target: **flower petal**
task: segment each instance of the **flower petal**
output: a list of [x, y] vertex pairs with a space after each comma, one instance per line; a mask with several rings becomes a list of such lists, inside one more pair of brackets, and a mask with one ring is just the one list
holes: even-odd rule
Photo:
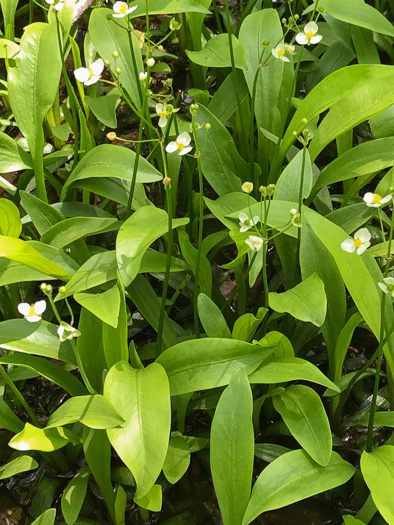
[[285, 56], [281, 56], [280, 59], [284, 62], [290, 62], [289, 58], [288, 58]]
[[85, 83], [89, 78], [90, 74], [88, 69], [83, 67], [82, 67], [75, 70], [74, 71], [74, 75], [77, 81]]
[[178, 149], [177, 143], [173, 141], [169, 143], [168, 144], [166, 147], [166, 151], [169, 153], [173, 153], [177, 151]]
[[58, 2], [60, 3], [55, 4], [54, 9], [55, 7], [55, 10], [59, 11], [63, 9], [64, 5], [64, 3], [62, 2]]
[[187, 154], [191, 151], [192, 151], [193, 148], [190, 146], [188, 147], [186, 147], [179, 151], [179, 155], [182, 156]]
[[157, 103], [156, 106], [156, 113], [159, 115], [163, 110], [164, 109], [163, 104], [159, 103]]
[[127, 9], [128, 8], [128, 4], [126, 2], [120, 1], [116, 1], [113, 5], [113, 10], [117, 13], [121, 13], [120, 9], [122, 8], [122, 7]]
[[375, 194], [371, 192], [366, 192], [363, 198], [363, 199], [365, 203], [369, 204], [373, 203], [374, 196]]
[[370, 247], [371, 243], [369, 242], [365, 242], [360, 246], [359, 246], [357, 250], [357, 254], [360, 255], [363, 253]]
[[349, 253], [352, 253], [356, 251], [356, 246], [353, 239], [347, 239], [341, 243], [341, 249]]
[[44, 300], [43, 300], [36, 302], [34, 305], [34, 311], [35, 309], [36, 314], [41, 315], [46, 309], [46, 301]]
[[85, 86], [89, 86], [98, 82], [100, 78], [100, 76], [98, 75], [92, 77], [86, 81], [84, 83]]
[[18, 305], [18, 310], [21, 315], [26, 316], [29, 314], [30, 309], [31, 305], [27, 303], [21, 303], [19, 304]]
[[358, 238], [364, 243], [370, 241], [371, 237], [371, 234], [367, 228], [360, 228], [354, 235], [354, 239]]
[[313, 21], [311, 21], [304, 26], [304, 33], [313, 32], [311, 33], [316, 34], [318, 31], [318, 25]]
[[100, 75], [101, 75], [104, 69], [104, 61], [100, 58], [99, 58], [94, 62], [92, 63], [90, 68], [93, 73], [95, 76]]
[[33, 315], [31, 316], [26, 316], [25, 319], [30, 322], [37, 322], [41, 321], [41, 316]]
[[386, 277], [388, 278], [384, 278], [383, 281], [387, 284], [394, 285], [394, 278], [392, 277]]
[[134, 6], [133, 6], [128, 9], [127, 8], [126, 14], [130, 14], [135, 11], [138, 7], [138, 5]]
[[378, 285], [381, 290], [385, 293], [387, 294], [388, 293], [388, 289], [386, 285], [384, 283], [378, 282]]
[[382, 200], [380, 202], [381, 205], [385, 204], [391, 201], [392, 199], [392, 195], [390, 194], [382, 198]]
[[185, 146], [189, 146], [190, 142], [191, 142], [191, 138], [189, 134], [190, 133], [184, 132], [177, 137], [177, 142], [179, 142], [185, 145]]
[[321, 35], [317, 35], [313, 36], [310, 40], [311, 45], [312, 44], [316, 44], [320, 42], [322, 40], [323, 36]]
[[252, 227], [253, 226], [257, 224], [260, 220], [260, 217], [258, 216], [254, 216], [251, 222]]
[[240, 226], [240, 232], [243, 233], [248, 231], [250, 227], [245, 225], [241, 225], [243, 226]]
[[301, 45], [308, 45], [309, 42], [308, 39], [304, 33], [298, 33], [295, 38], [297, 43]]
[[112, 17], [115, 18], [123, 18], [127, 15], [126, 14], [120, 13], [118, 14], [112, 14]]
[[160, 128], [161, 126], [162, 128], [166, 126], [167, 124], [167, 118], [165, 117], [160, 117], [158, 124]]
[[246, 214], [242, 212], [240, 212], [239, 215], [239, 221], [244, 222], [244, 221], [249, 219], [249, 216]]

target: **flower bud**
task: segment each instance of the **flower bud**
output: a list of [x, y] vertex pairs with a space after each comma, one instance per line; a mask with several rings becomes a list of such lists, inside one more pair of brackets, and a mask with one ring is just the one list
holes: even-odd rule
[[40, 289], [43, 291], [45, 291], [47, 287], [47, 284], [45, 283], [43, 283], [40, 285]]
[[210, 130], [211, 128], [211, 124], [209, 123], [205, 123], [204, 127], [206, 130]]
[[111, 63], [110, 61], [106, 59], [107, 60], [104, 60], [105, 65], [108, 67], [112, 64]]
[[270, 45], [270, 42], [267, 40], [263, 40], [262, 45], [267, 47], [268, 46]]
[[168, 186], [171, 182], [171, 178], [167, 177], [166, 176], [163, 180], [163, 184], [164, 186]]
[[150, 57], [147, 61], [148, 68], [149, 67], [153, 67], [155, 64], [155, 59], [152, 57]]
[[113, 58], [115, 58], [115, 59], [119, 57], [119, 52], [115, 50], [112, 54]]
[[259, 191], [263, 197], [267, 197], [268, 195], [267, 187], [265, 186], [260, 186], [259, 189]]
[[111, 141], [112, 141], [116, 140], [117, 136], [115, 132], [111, 132], [107, 133], [107, 138]]
[[281, 22], [282, 22], [283, 25], [286, 25], [287, 21], [286, 18], [282, 18]]
[[299, 15], [297, 14], [294, 15], [294, 20], [297, 21], [299, 20]]
[[274, 194], [275, 188], [275, 184], [269, 184], [267, 187], [267, 189], [268, 195], [272, 196]]
[[66, 293], [66, 288], [65, 286], [61, 286], [60, 288], [59, 286], [59, 293], [63, 294]]
[[119, 67], [116, 68], [116, 73], [119, 74], [121, 73], [121, 68]]
[[147, 78], [147, 72], [140, 72], [139, 75], [139, 80], [142, 82], [146, 80]]

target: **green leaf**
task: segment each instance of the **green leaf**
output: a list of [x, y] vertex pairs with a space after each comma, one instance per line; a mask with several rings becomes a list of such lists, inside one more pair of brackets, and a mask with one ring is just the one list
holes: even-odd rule
[[62, 248], [83, 237], [96, 234], [102, 232], [103, 230], [107, 231], [116, 230], [119, 225], [119, 221], [115, 218], [113, 219], [96, 217], [75, 217], [73, 218], [65, 219], [48, 229], [41, 237], [41, 242], [55, 246], [55, 247]]
[[338, 392], [341, 390], [331, 381], [313, 364], [303, 359], [296, 357], [289, 357], [278, 357], [270, 358], [252, 373], [249, 378], [251, 383], [273, 384], [291, 381], [297, 381], [302, 380], [316, 383], [325, 386]]
[[244, 366], [248, 375], [252, 373], [275, 349], [277, 345], [262, 347], [241, 341], [227, 339], [205, 338], [206, 339], [193, 340], [182, 342], [168, 349], [160, 355], [156, 362], [162, 365], [166, 371], [169, 378], [172, 396], [227, 385], [235, 371]]
[[[194, 51], [186, 50], [186, 54], [192, 62], [205, 67], [213, 67], [217, 68], [226, 67], [231, 67], [232, 63], [231, 60], [229, 44], [229, 38], [227, 34], [220, 34], [210, 39], [202, 50], [198, 51]], [[232, 42], [235, 67], [240, 69], [247, 70], [248, 68], [246, 61], [245, 49], [237, 38], [232, 34]]]
[[323, 281], [315, 274], [313, 274], [293, 288], [282, 293], [269, 292], [269, 304], [272, 309], [281, 313], [286, 312], [291, 314], [292, 316], [305, 322], [310, 322], [320, 327], [324, 322], [326, 314], [327, 301]]
[[44, 452], [51, 452], [65, 446], [69, 441], [65, 434], [70, 432], [61, 428], [42, 429], [35, 427], [29, 423], [26, 423], [24, 429], [11, 439], [8, 445], [12, 448], [22, 451], [31, 450], [38, 450]]
[[0, 323], [0, 347], [4, 348], [11, 351], [28, 353], [63, 361], [67, 363], [76, 364], [74, 354], [71, 346], [70, 341], [60, 342], [57, 332], [57, 326], [43, 321], [36, 323], [29, 323], [24, 319], [13, 319], [4, 321]]
[[369, 453], [364, 451], [361, 457], [361, 471], [365, 481], [371, 493], [373, 501], [383, 518], [390, 524], [394, 523], [394, 505], [391, 496], [394, 489], [394, 446], [384, 445]]
[[104, 394], [127, 423], [120, 429], [109, 429], [107, 432], [110, 442], [122, 460], [131, 471], [137, 483], [135, 498], [140, 499], [151, 490], [163, 466], [167, 452], [171, 418], [170, 395], [168, 379], [164, 369], [155, 362], [144, 369], [133, 369], [125, 362], [120, 362], [113, 366], [107, 375], [104, 386]]
[[[150, 206], [145, 206], [140, 208], [128, 219], [125, 222], [120, 229], [117, 237], [116, 252], [119, 273], [123, 283], [127, 286], [132, 282], [137, 275], [140, 267], [143, 255], [154, 241], [163, 235], [168, 232], [168, 215], [164, 210]], [[189, 219], [173, 219], [172, 226], [174, 228], [188, 223]]]
[[87, 426], [94, 429], [106, 429], [120, 426], [124, 423], [123, 419], [105, 397], [100, 395], [88, 395], [84, 396], [76, 396], [64, 402], [50, 417], [46, 428], [53, 428], [70, 424], [78, 421]]
[[376, 9], [364, 2], [364, 0], [348, 0], [344, 2], [340, 0], [321, 0], [319, 3], [319, 8], [325, 8], [325, 12], [335, 18], [344, 22], [368, 29], [372, 30], [372, 31], [394, 37], [394, 29], [388, 19]]
[[280, 508], [334, 488], [345, 483], [353, 476], [355, 469], [351, 464], [343, 460], [337, 453], [333, 452], [329, 464], [323, 467], [312, 460], [304, 450], [295, 450], [280, 456], [267, 466], [259, 476], [253, 488], [252, 494], [243, 521], [243, 525], [247, 525], [263, 512]]
[[137, 505], [145, 509], [150, 510], [153, 512], [159, 512], [162, 507], [162, 488], [160, 484], [155, 484], [145, 495], [140, 498], [135, 497], [134, 500]]
[[86, 495], [90, 472], [89, 468], [86, 465], [81, 468], [71, 481], [69, 482], [62, 495], [61, 504], [62, 513], [67, 525], [72, 525], [76, 522], [82, 507]]
[[231, 338], [231, 334], [224, 317], [221, 311], [211, 299], [206, 295], [201, 292], [198, 296], [198, 311], [201, 323], [208, 337], [227, 338]]
[[[308, 150], [306, 149], [298, 152], [284, 169], [275, 186], [274, 200], [289, 201], [298, 200], [300, 192], [300, 183], [303, 166], [304, 164], [304, 175], [302, 197], [307, 198], [312, 190], [313, 180], [312, 166]], [[305, 160], [303, 160], [304, 152], [305, 150]]]
[[344, 521], [344, 525], [367, 525], [362, 521], [357, 519], [351, 515], [345, 515], [347, 516], [343, 516]]
[[117, 285], [102, 293], [93, 294], [89, 293], [76, 293], [74, 297], [76, 301], [104, 322], [115, 328], [117, 327], [119, 318], [120, 304], [120, 294]]
[[7, 36], [13, 37], [14, 33], [14, 22], [16, 9], [18, 4], [18, 0], [0, 0], [1, 7], [3, 15], [4, 23], [4, 31]]
[[[138, 39], [133, 29], [129, 35], [127, 31], [128, 27], [126, 19], [114, 19], [112, 16], [113, 10], [101, 8], [92, 11], [89, 21], [89, 34], [95, 48], [102, 59], [113, 63], [113, 58], [112, 54], [115, 49], [120, 54], [116, 60], [116, 66], [122, 70], [120, 75], [122, 86], [137, 109], [141, 110], [142, 105], [138, 73], [144, 70]], [[132, 51], [136, 65], [135, 71], [130, 48], [130, 41], [132, 44]]]
[[104, 352], [108, 370], [115, 364], [120, 361], [129, 361], [128, 338], [128, 312], [125, 299], [125, 290], [119, 279], [117, 285], [117, 291], [119, 298], [119, 310], [118, 321], [116, 327], [112, 326], [106, 323], [103, 326], [103, 336]]
[[56, 509], [54, 508], [50, 508], [42, 513], [32, 524], [33, 525], [54, 525], [56, 516]]
[[0, 173], [7, 173], [32, 168], [32, 158], [16, 143], [14, 139], [4, 133], [0, 133]]
[[116, 108], [120, 99], [120, 95], [114, 95], [108, 94], [108, 95], [95, 98], [85, 96], [84, 100], [98, 120], [110, 128], [117, 128], [116, 112]]
[[243, 517], [249, 502], [252, 481], [254, 454], [254, 435], [252, 419], [253, 405], [253, 399], [245, 368], [241, 368], [231, 379], [229, 385], [222, 394], [218, 403], [212, 423], [210, 447], [210, 459], [213, 482], [224, 525], [241, 525]]
[[22, 230], [22, 226], [18, 208], [10, 201], [6, 199], [2, 198], [0, 201], [0, 234], [4, 236], [8, 236], [18, 238]]
[[232, 338], [248, 342], [250, 342], [258, 327], [261, 323], [268, 311], [266, 308], [259, 308], [256, 316], [250, 313], [245, 314], [238, 318], [235, 322], [233, 328], [232, 334]]
[[70, 395], [75, 396], [86, 394], [86, 390], [78, 378], [73, 375], [62, 367], [46, 359], [22, 353], [13, 353], [0, 359], [0, 362], [3, 363], [22, 367], [33, 371], [51, 381], [67, 391]]
[[[61, 198], [63, 200], [70, 188], [74, 186], [78, 186], [78, 181], [83, 181], [87, 179], [113, 178], [131, 181], [133, 177], [134, 163], [136, 153], [127, 148], [110, 144], [103, 144], [96, 147], [84, 156], [65, 183], [63, 187]], [[139, 160], [136, 181], [140, 183], [147, 183], [162, 180], [162, 175], [144, 158], [140, 156]], [[92, 16], [100, 10], [98, 9], [93, 11]]]
[[[178, 235], [179, 242], [182, 253], [183, 256], [195, 275], [197, 268], [197, 261], [198, 251], [190, 242], [188, 235], [185, 231], [180, 231]], [[212, 295], [212, 272], [209, 260], [201, 253], [199, 272], [199, 289], [209, 297]]]
[[[179, 13], [194, 12], [209, 15], [210, 11], [202, 6], [197, 2], [193, 0], [182, 0], [181, 2], [178, 0], [155, 0], [154, 5], [150, 6], [149, 4], [149, 14], [166, 14]], [[133, 13], [133, 17], [138, 17], [146, 14], [146, 8], [145, 4], [141, 4], [141, 2], [137, 3], [138, 7]]]
[[170, 439], [166, 457], [163, 467], [163, 472], [167, 480], [172, 484], [174, 484], [181, 479], [188, 469], [190, 462], [190, 453], [189, 448], [184, 438], [180, 436], [172, 436]]
[[20, 432], [23, 428], [24, 424], [21, 419], [17, 416], [6, 402], [2, 396], [0, 396], [0, 426], [5, 429], [9, 430], [14, 433]]
[[38, 468], [39, 464], [30, 456], [26, 455], [22, 455], [4, 465], [0, 466], [0, 480], [8, 478], [23, 472], [29, 471]]
[[20, 48], [16, 43], [10, 40], [5, 39], [1, 38], [0, 41], [0, 58], [5, 59], [3, 58], [8, 58], [8, 59], [13, 57], [19, 52]]
[[332, 440], [330, 426], [323, 404], [318, 394], [309, 387], [301, 385], [294, 385], [287, 388], [285, 392], [281, 395], [273, 398], [274, 407], [280, 414], [293, 436], [311, 457], [315, 461], [323, 466], [327, 466], [331, 458], [332, 448]]
[[42, 235], [57, 223], [65, 219], [65, 216], [59, 211], [35, 196], [22, 190], [20, 194], [22, 206], [30, 216], [30, 218], [40, 235]]
[[67, 122], [63, 124], [58, 126], [51, 126], [51, 130], [54, 136], [64, 142], [68, 140], [70, 133], [70, 127], [68, 123], [69, 122]]

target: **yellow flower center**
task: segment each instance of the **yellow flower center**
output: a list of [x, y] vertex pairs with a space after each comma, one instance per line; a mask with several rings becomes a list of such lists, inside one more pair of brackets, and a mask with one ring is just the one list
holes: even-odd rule
[[281, 49], [280, 48], [277, 52], [278, 56], [282, 57], [283, 56], [285, 55], [285, 50]]
[[95, 76], [93, 71], [91, 69], [87, 70], [89, 71], [89, 79], [90, 79]]
[[357, 248], [361, 246], [363, 243], [361, 239], [360, 238], [356, 238], [354, 241], [355, 244]]
[[29, 317], [33, 316], [38, 315], [35, 310], [34, 305], [31, 305], [31, 306], [29, 310], [28, 317]]
[[123, 14], [125, 14], [127, 9], [127, 7], [123, 5], [119, 8], [119, 12]]
[[373, 201], [373, 203], [380, 203], [381, 199], [382, 201], [382, 196], [381, 196], [378, 194], [374, 194]]
[[314, 32], [313, 31], [309, 31], [305, 33], [307, 38], [310, 39], [314, 36]]
[[177, 147], [179, 150], [183, 150], [185, 146], [186, 145], [180, 142], [177, 142]]
[[159, 115], [161, 117], [165, 118], [167, 116], [167, 112], [164, 110], [162, 110]]

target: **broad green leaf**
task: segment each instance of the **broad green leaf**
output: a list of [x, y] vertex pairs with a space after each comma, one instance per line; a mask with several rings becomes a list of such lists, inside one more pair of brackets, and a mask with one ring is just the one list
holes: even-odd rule
[[[373, 424], [375, 428], [378, 427], [394, 427], [394, 412], [375, 412]], [[365, 426], [369, 426], [369, 414], [364, 414], [360, 420], [359, 419], [359, 424]]]
[[39, 199], [35, 196], [22, 190], [20, 194], [22, 206], [23, 206], [40, 235], [42, 235], [57, 223], [65, 219], [65, 216], [60, 211]]
[[231, 334], [226, 321], [221, 311], [209, 297], [202, 293], [198, 294], [198, 303], [197, 303], [200, 320], [205, 331], [208, 337], [227, 338], [231, 338]]
[[206, 339], [193, 340], [182, 342], [168, 349], [160, 355], [156, 362], [162, 365], [166, 371], [169, 378], [172, 396], [227, 385], [235, 371], [244, 366], [248, 375], [254, 371], [264, 360], [268, 358], [275, 349], [277, 345], [262, 347], [241, 341], [215, 338], [204, 338]]
[[33, 525], [54, 525], [56, 516], [56, 509], [54, 508], [50, 508], [42, 513], [32, 524]]
[[4, 133], [0, 133], [0, 173], [6, 173], [13, 172], [25, 169], [32, 168], [32, 158], [18, 145], [14, 139]]
[[[229, 190], [231, 193], [225, 193], [215, 201], [205, 197], [205, 202], [208, 208], [219, 221], [220, 221], [230, 230], [234, 229], [236, 223], [239, 219], [239, 213], [236, 214], [233, 219], [227, 218], [237, 210], [249, 209], [248, 208], [249, 203], [252, 207], [256, 202], [253, 198], [242, 192]], [[250, 214], [249, 210], [247, 213]]]
[[365, 522], [362, 521], [355, 518], [354, 516], [350, 515], [345, 515], [347, 516], [343, 516], [344, 521], [344, 525], [366, 525]]
[[128, 338], [128, 312], [125, 299], [125, 290], [119, 279], [116, 286], [119, 299], [118, 321], [116, 327], [110, 326], [107, 322], [103, 326], [103, 337], [104, 353], [106, 360], [108, 370], [115, 364], [120, 361], [129, 361]]
[[5, 59], [3, 58], [8, 58], [8, 59], [13, 57], [16, 56], [20, 49], [20, 47], [14, 42], [13, 41], [1, 38], [0, 41], [0, 58]]
[[115, 512], [115, 521], [116, 525], [125, 525], [125, 516], [127, 497], [126, 493], [122, 486], [119, 484], [117, 489], [114, 508]]
[[155, 484], [145, 495], [140, 498], [135, 497], [134, 500], [137, 505], [145, 509], [150, 510], [153, 512], [159, 512], [162, 507], [162, 488], [160, 484]]
[[123, 419], [105, 397], [100, 395], [88, 395], [86, 396], [77, 396], [69, 399], [64, 403], [50, 416], [46, 428], [53, 428], [70, 424], [79, 421], [90, 428], [97, 429], [106, 429], [120, 426], [124, 423]]
[[344, 2], [341, 0], [321, 0], [319, 3], [319, 8], [324, 8], [326, 13], [339, 20], [383, 34], [394, 37], [394, 30], [392, 25], [387, 18], [376, 9], [364, 2], [364, 0], [347, 0]]
[[115, 286], [104, 292], [95, 294], [89, 293], [76, 293], [74, 297], [76, 301], [104, 322], [115, 328], [117, 327], [119, 318], [120, 302], [120, 294], [117, 286]]
[[[143, 255], [154, 241], [163, 235], [168, 232], [168, 215], [164, 210], [150, 206], [144, 206], [136, 211], [129, 219], [127, 219], [120, 229], [117, 237], [116, 250], [116, 254], [119, 272], [122, 281], [126, 287], [132, 282], [137, 275], [140, 267]], [[174, 228], [188, 223], [189, 219], [173, 219], [172, 226]]]
[[232, 334], [232, 338], [248, 342], [250, 342], [258, 327], [261, 323], [268, 311], [266, 308], [259, 308], [256, 316], [250, 313], [245, 314], [238, 318], [235, 322], [233, 328]]
[[[63, 200], [70, 188], [74, 186], [78, 186], [78, 182], [87, 179], [114, 178], [131, 181], [133, 177], [134, 164], [135, 158], [135, 152], [127, 148], [110, 144], [104, 144], [96, 147], [84, 156], [65, 183], [62, 192], [61, 199]], [[140, 156], [139, 160], [136, 181], [142, 183], [154, 182], [162, 179], [162, 175], [144, 158]], [[96, 9], [91, 16], [101, 10]]]
[[282, 395], [273, 397], [274, 408], [279, 412], [288, 428], [294, 437], [311, 457], [315, 461], [323, 466], [327, 466], [331, 458], [332, 448], [332, 441], [330, 425], [322, 402], [318, 394], [309, 387], [301, 385], [294, 385], [287, 388]]
[[25, 241], [12, 237], [0, 235], [0, 256], [26, 265], [33, 269], [56, 278], [66, 281], [70, 278], [70, 274], [53, 262], [43, 256], [35, 249]]
[[253, 405], [253, 399], [245, 368], [241, 368], [231, 379], [229, 385], [222, 394], [218, 403], [212, 423], [210, 446], [210, 460], [213, 482], [224, 525], [241, 525], [243, 517], [249, 502], [252, 481], [254, 454], [254, 435], [252, 419]]
[[24, 429], [12, 438], [8, 444], [12, 448], [22, 451], [31, 450], [38, 450], [44, 452], [51, 452], [65, 446], [69, 441], [67, 435], [69, 432], [62, 428], [41, 429], [34, 426], [29, 423], [26, 423]]
[[87, 465], [86, 465], [81, 468], [70, 482], [69, 482], [62, 495], [61, 504], [62, 513], [67, 525], [72, 525], [76, 522], [82, 507], [85, 498], [90, 475], [90, 471]]
[[391, 496], [394, 489], [394, 446], [384, 445], [377, 448], [370, 453], [364, 451], [361, 457], [361, 471], [365, 481], [371, 493], [373, 501], [383, 518], [390, 524], [394, 524], [394, 505]]
[[22, 230], [22, 226], [18, 208], [13, 203], [13, 202], [3, 198], [0, 201], [0, 234], [4, 236], [8, 236], [18, 238]]
[[[15, 66], [8, 69], [8, 80], [7, 80], [9, 99], [15, 119], [21, 132], [27, 140], [35, 164], [38, 168], [42, 161], [44, 142], [44, 137], [42, 125], [46, 114], [52, 105], [58, 92], [61, 69], [61, 60], [58, 42], [57, 29], [55, 24], [34, 23], [26, 27], [20, 42], [21, 51], [15, 59]], [[38, 186], [38, 190], [45, 193], [45, 189], [42, 185], [44, 181], [37, 177], [36, 182]]]
[[30, 456], [26, 455], [22, 455], [13, 460], [6, 464], [0, 467], [0, 480], [8, 478], [20, 473], [35, 469], [40, 465]]
[[235, 90], [234, 79], [232, 75], [227, 75], [215, 93], [208, 106], [209, 111], [225, 125], [230, 117], [233, 115], [237, 108], [237, 93], [242, 101], [248, 94], [248, 88], [242, 71], [236, 69], [238, 90]]
[[308, 361], [297, 357], [277, 357], [269, 359], [253, 372], [249, 377], [251, 383], [273, 384], [294, 381], [304, 380], [322, 385], [339, 392], [341, 390], [331, 381], [314, 365]]
[[17, 416], [6, 402], [2, 396], [0, 396], [0, 427], [9, 430], [14, 433], [18, 433], [23, 429], [24, 425], [21, 419]]
[[167, 480], [172, 484], [174, 484], [181, 479], [188, 469], [190, 462], [190, 453], [189, 448], [184, 438], [180, 436], [172, 436], [170, 439], [166, 457], [163, 467], [163, 472]]
[[8, 37], [11, 38], [14, 36], [14, 24], [15, 14], [18, 4], [18, 0], [0, 0], [1, 9], [3, 14], [4, 26], [3, 30]]
[[336, 381], [340, 378], [342, 374], [343, 364], [353, 336], [354, 331], [360, 323], [362, 319], [359, 313], [357, 312], [351, 316], [341, 331], [338, 337], [335, 349], [333, 376], [334, 381]]
[[[225, 67], [231, 67], [232, 63], [231, 60], [229, 44], [229, 38], [227, 34], [220, 34], [210, 39], [202, 50], [198, 51], [185, 50], [187, 55], [191, 61], [201, 66], [218, 68]], [[237, 38], [232, 34], [232, 43], [235, 67], [240, 69], [247, 70], [248, 68], [246, 61], [245, 49]]]
[[382, 112], [375, 116], [370, 119], [370, 126], [372, 134], [374, 139], [379, 139], [385, 137], [394, 137], [394, 125], [393, 121], [394, 111], [394, 105], [392, 105]]
[[[155, 3], [151, 6], [149, 4], [149, 14], [164, 14], [181, 13], [194, 12], [209, 15], [210, 11], [201, 5], [197, 2], [193, 0], [183, 0], [180, 3], [179, 0], [155, 0]], [[138, 17], [146, 14], [146, 4], [137, 1], [138, 8], [133, 12], [133, 17]]]
[[86, 390], [78, 378], [73, 375], [62, 367], [46, 359], [24, 353], [20, 353], [16, 352], [4, 357], [0, 357], [0, 362], [3, 363], [22, 367], [33, 371], [58, 385], [71, 395], [76, 396], [86, 394]]
[[116, 108], [120, 99], [120, 95], [114, 95], [108, 94], [108, 95], [95, 98], [85, 96], [84, 100], [98, 120], [110, 128], [117, 128], [116, 112]]
[[[198, 251], [190, 242], [188, 235], [185, 231], [180, 231], [178, 235], [179, 243], [181, 250], [183, 256], [195, 275], [197, 268], [197, 261]], [[199, 290], [209, 297], [212, 295], [212, 272], [209, 260], [201, 253], [199, 272]]]
[[300, 150], [284, 169], [277, 182], [275, 188], [274, 199], [284, 201], [298, 200], [300, 192], [300, 183], [303, 165], [304, 165], [304, 175], [302, 197], [303, 199], [308, 197], [312, 188], [313, 180], [312, 166], [308, 150], [305, 148], [305, 160], [303, 150]]
[[70, 133], [70, 127], [67, 121], [66, 123], [58, 126], [51, 126], [51, 130], [54, 136], [59, 139], [65, 142], [66, 141], [68, 140]]
[[[47, 245], [38, 241], [26, 241], [28, 246], [36, 250], [39, 254], [58, 266], [64, 271], [70, 274], [69, 277], [79, 268], [79, 263], [69, 256], [65, 251], [54, 246]], [[76, 251], [74, 248], [74, 256]]]
[[282, 293], [269, 292], [269, 303], [271, 308], [276, 311], [281, 313], [286, 312], [291, 314], [292, 316], [305, 322], [310, 322], [318, 326], [322, 325], [326, 316], [327, 301], [323, 282], [315, 273], [307, 278], [293, 288]]
[[[205, 145], [201, 159], [201, 166], [205, 178], [219, 196], [222, 196], [228, 193], [241, 190], [242, 181], [239, 177], [240, 173], [247, 173], [248, 168], [247, 165], [240, 156], [234, 143], [232, 136], [222, 123], [204, 106], [200, 106], [196, 117], [195, 118], [197, 123], [202, 126], [197, 132], [199, 144]], [[212, 125], [209, 131], [205, 130], [204, 124], [208, 122]]]
[[337, 453], [333, 452], [329, 464], [324, 467], [313, 461], [304, 450], [293, 450], [277, 458], [265, 468], [258, 478], [253, 488], [252, 494], [243, 521], [243, 525], [247, 525], [263, 512], [280, 508], [344, 484], [353, 476], [355, 469], [351, 464], [343, 460]]
[[67, 363], [76, 364], [74, 354], [69, 340], [61, 343], [57, 333], [57, 326], [43, 321], [36, 323], [30, 323], [23, 319], [14, 319], [4, 321], [0, 323], [0, 347], [11, 351], [28, 353], [63, 361]]
[[[128, 26], [125, 18], [121, 19], [112, 18], [113, 10], [101, 8], [99, 9], [94, 9], [89, 20], [89, 34], [92, 42], [99, 55], [104, 61], [108, 60], [111, 64], [114, 60], [112, 54], [115, 49], [119, 54], [115, 65], [121, 69], [120, 79], [123, 87], [134, 106], [141, 111], [142, 103], [138, 74], [144, 69], [138, 39], [134, 31], [128, 35], [127, 30]], [[132, 43], [132, 51], [135, 61], [136, 71], [134, 68], [134, 64], [130, 48], [130, 43]]]
[[119, 362], [111, 368], [106, 378], [104, 386], [104, 394], [127, 423], [120, 429], [110, 429], [106, 431], [112, 445], [122, 460], [131, 471], [137, 483], [137, 488], [135, 498], [140, 499], [151, 490], [163, 466], [167, 452], [171, 418], [170, 395], [168, 379], [164, 369], [155, 362], [144, 369], [133, 369], [125, 362]]
[[116, 230], [119, 225], [119, 221], [116, 219], [93, 217], [76, 217], [72, 218], [66, 219], [48, 229], [41, 237], [41, 242], [52, 245], [58, 248], [62, 248], [83, 237], [96, 234], [105, 231]]

